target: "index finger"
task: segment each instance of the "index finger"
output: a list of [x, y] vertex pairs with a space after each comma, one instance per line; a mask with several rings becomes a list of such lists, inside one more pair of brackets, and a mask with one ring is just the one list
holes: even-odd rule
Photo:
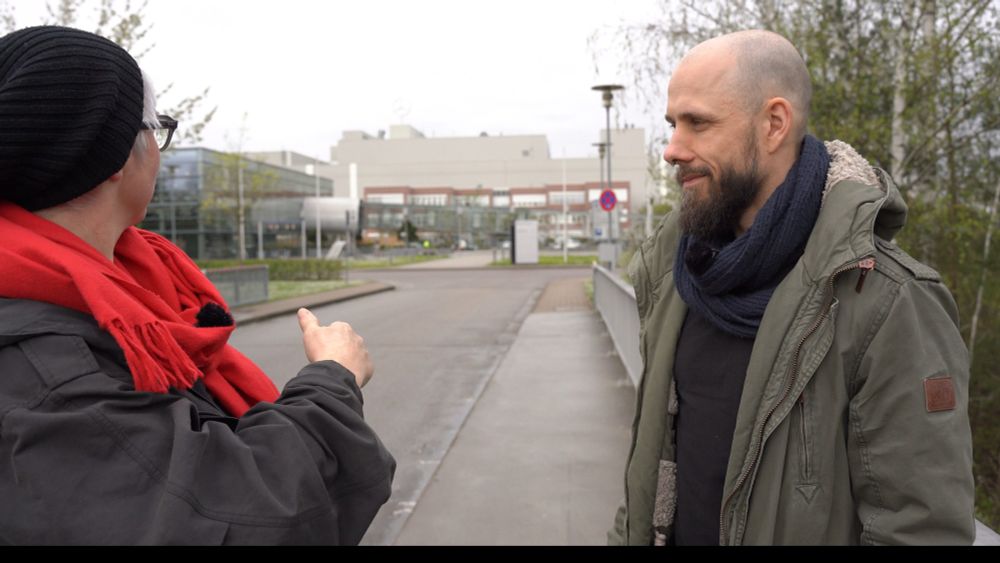
[[308, 328], [317, 327], [319, 326], [319, 322], [316, 316], [312, 312], [305, 308], [300, 308], [298, 311], [298, 319], [301, 330], [305, 332]]

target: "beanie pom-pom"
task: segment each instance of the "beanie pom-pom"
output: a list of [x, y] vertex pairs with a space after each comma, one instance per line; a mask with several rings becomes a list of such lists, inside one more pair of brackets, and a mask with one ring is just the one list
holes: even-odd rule
[[197, 322], [196, 327], [225, 327], [234, 325], [234, 320], [230, 313], [217, 303], [210, 302], [203, 306], [196, 316]]

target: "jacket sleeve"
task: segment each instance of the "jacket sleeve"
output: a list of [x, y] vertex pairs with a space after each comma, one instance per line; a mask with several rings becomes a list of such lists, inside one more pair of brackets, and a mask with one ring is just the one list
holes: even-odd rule
[[902, 284], [891, 303], [887, 303], [882, 322], [874, 328], [852, 384], [847, 427], [852, 490], [857, 503], [862, 544], [971, 544], [975, 536], [971, 433], [967, 411], [969, 368], [967, 351], [957, 327], [957, 308], [944, 285], [932, 281], [912, 280]]
[[[79, 337], [44, 336], [19, 347], [42, 383], [36, 393], [19, 393], [28, 400], [0, 413], [0, 488], [5, 499], [0, 518], [0, 542], [82, 544], [357, 543], [389, 493], [395, 462], [362, 417], [362, 395], [349, 371], [332, 361], [309, 364], [286, 386], [276, 403], [258, 403], [232, 427], [220, 421], [204, 420], [194, 402], [174, 394], [140, 393], [100, 369]], [[4, 366], [17, 364], [8, 353]]]

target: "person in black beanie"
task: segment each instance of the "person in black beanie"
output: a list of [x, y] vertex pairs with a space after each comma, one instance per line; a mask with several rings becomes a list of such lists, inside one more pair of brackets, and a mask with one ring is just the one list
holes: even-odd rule
[[807, 133], [812, 89], [807, 64], [788, 40], [772, 32], [753, 30], [723, 35], [697, 45], [679, 62], [670, 79], [665, 117], [672, 130], [663, 160], [675, 166], [682, 203], [636, 251], [629, 268], [638, 307], [643, 371], [625, 478], [625, 497], [609, 535], [609, 543], [643, 545], [882, 544], [970, 544], [974, 539], [972, 444], [967, 407], [969, 367], [954, 301], [936, 272], [907, 255], [891, 241], [905, 223], [906, 205], [890, 177], [841, 141], [822, 142]]
[[222, 297], [192, 261], [165, 238], [134, 227], [144, 216], [153, 194], [162, 151], [168, 147], [177, 121], [156, 113], [154, 92], [135, 60], [119, 45], [94, 34], [66, 27], [45, 26], [22, 29], [0, 38], [0, 499], [0, 544], [84, 544], [357, 543], [390, 493], [395, 461], [363, 418], [361, 390], [375, 371], [363, 340], [345, 322], [324, 326], [305, 308], [298, 312], [308, 364], [279, 392], [259, 367], [226, 343], [236, 326]]

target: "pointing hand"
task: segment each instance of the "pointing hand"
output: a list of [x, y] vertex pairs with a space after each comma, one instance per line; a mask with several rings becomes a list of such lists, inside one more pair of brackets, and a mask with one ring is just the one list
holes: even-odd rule
[[303, 341], [307, 359], [311, 362], [330, 360], [336, 361], [352, 372], [359, 387], [363, 387], [373, 375], [374, 369], [363, 338], [355, 332], [349, 324], [342, 322], [335, 322], [327, 326], [321, 326], [316, 316], [307, 309], [303, 308], [298, 310], [298, 320], [303, 333]]

